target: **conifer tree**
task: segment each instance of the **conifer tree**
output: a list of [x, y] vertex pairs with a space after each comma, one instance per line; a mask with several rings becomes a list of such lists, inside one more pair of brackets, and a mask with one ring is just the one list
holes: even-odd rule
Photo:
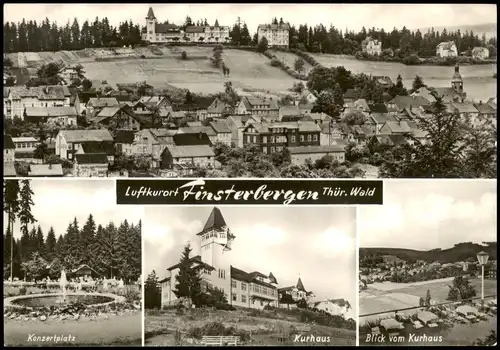
[[199, 269], [194, 264], [190, 257], [191, 249], [189, 242], [185, 247], [179, 263], [179, 271], [176, 278], [176, 283], [174, 293], [178, 298], [186, 298], [190, 307], [192, 303], [197, 301], [201, 293], [201, 278], [199, 274]]

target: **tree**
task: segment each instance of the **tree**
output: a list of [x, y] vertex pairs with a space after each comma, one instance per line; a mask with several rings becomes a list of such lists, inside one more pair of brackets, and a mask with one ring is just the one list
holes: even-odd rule
[[360, 111], [352, 111], [347, 113], [346, 113], [342, 119], [342, 121], [349, 125], [362, 125], [367, 121], [367, 117]]
[[22, 186], [20, 192], [20, 201], [19, 199], [20, 208], [18, 216], [21, 224], [21, 232], [28, 234], [28, 226], [36, 222], [36, 220], [32, 214], [32, 209], [31, 209], [34, 204], [32, 197], [34, 193], [31, 188], [30, 180], [22, 180], [21, 182]]
[[467, 300], [474, 298], [476, 295], [476, 291], [473, 285], [471, 285], [469, 280], [462, 276], [456, 276], [453, 281], [451, 286], [449, 286], [448, 300], [454, 301]]
[[56, 243], [57, 243], [54, 230], [52, 226], [51, 226], [48, 232], [45, 244], [45, 249], [46, 257], [48, 261], [52, 261], [55, 257], [56, 251]]
[[412, 91], [416, 91], [420, 89], [422, 87], [426, 87], [426, 86], [423, 81], [423, 80], [420, 76], [416, 75], [414, 81], [413, 79], [412, 87]]
[[303, 71], [304, 71], [304, 67], [305, 63], [303, 59], [299, 57], [299, 58], [296, 59], [294, 65], [295, 70], [300, 73]]
[[44, 164], [45, 162], [46, 157], [50, 154], [47, 143], [43, 142], [41, 142], [36, 148], [34, 152], [34, 157], [38, 159], [41, 159]]
[[48, 265], [46, 260], [42, 258], [41, 254], [38, 252], [34, 252], [31, 256], [29, 260], [22, 262], [22, 269], [24, 272], [26, 277], [35, 281], [43, 276], [43, 274], [47, 271]]
[[332, 117], [336, 117], [340, 115], [341, 110], [341, 106], [337, 105], [335, 99], [336, 101], [336, 96], [332, 90], [326, 90], [321, 92], [318, 96], [317, 100], [316, 100], [312, 110], [313, 113], [320, 113], [322, 112]]
[[469, 178], [496, 178], [497, 174], [497, 168], [496, 157], [497, 149], [495, 142], [497, 138], [496, 132], [496, 128], [489, 120], [483, 124], [478, 125], [474, 127], [467, 127], [465, 131], [464, 142], [465, 144], [463, 164], [463, 176]]
[[257, 47], [257, 51], [260, 53], [263, 53], [268, 50], [268, 41], [266, 37], [262, 37], [258, 43]]
[[18, 180], [4, 180], [3, 194], [4, 202], [4, 210], [7, 214], [10, 235], [11, 239], [9, 245], [10, 243], [10, 278], [13, 279], [14, 253], [14, 240], [13, 236], [14, 228], [14, 223], [18, 214], [20, 209], [19, 198], [19, 193], [20, 189]]
[[198, 299], [201, 292], [201, 278], [199, 275], [199, 269], [190, 258], [190, 254], [192, 250], [189, 243], [185, 247], [179, 263], [179, 271], [176, 279], [176, 283], [174, 293], [178, 298], [186, 298], [190, 308], [192, 303]]
[[159, 286], [158, 277], [154, 269], [148, 276], [144, 284], [144, 300], [146, 309], [155, 309], [161, 307], [161, 287]]
[[298, 308], [305, 309], [307, 309], [307, 303], [305, 299], [303, 298], [299, 300], [298, 300], [296, 304]]
[[292, 305], [296, 303], [292, 296], [291, 295], [287, 293], [283, 293], [280, 300], [279, 301], [280, 304], [284, 304], [287, 305], [287, 308], [290, 309], [290, 305]]

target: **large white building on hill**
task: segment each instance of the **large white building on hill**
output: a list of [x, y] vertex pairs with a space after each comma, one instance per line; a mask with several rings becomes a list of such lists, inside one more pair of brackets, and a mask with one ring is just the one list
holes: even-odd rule
[[150, 6], [146, 19], [146, 25], [142, 30], [142, 39], [151, 43], [157, 43], [180, 42], [189, 43], [187, 42], [209, 43], [213, 44], [220, 43], [228, 43], [230, 40], [230, 28], [227, 26], [220, 26], [217, 20], [215, 22], [213, 26], [189, 26], [184, 29], [174, 24], [160, 23], [159, 24], [152, 8]]
[[269, 24], [259, 25], [257, 29], [258, 43], [264, 36], [267, 40], [269, 47], [274, 47], [289, 48], [289, 34], [290, 26], [286, 22], [282, 24]]
[[[209, 286], [218, 288], [224, 292], [229, 304], [239, 307], [262, 309], [267, 305], [278, 307], [278, 282], [272, 273], [266, 274], [257, 271], [247, 272], [230, 265], [234, 258], [231, 251], [231, 243], [236, 239], [229, 229], [221, 212], [218, 208], [214, 208], [211, 213], [202, 231], [198, 233], [193, 249], [201, 253], [191, 258], [195, 266], [199, 266], [202, 271], [202, 279], [203, 287]], [[161, 301], [162, 307], [180, 302], [175, 294], [177, 281], [176, 277], [179, 272], [179, 263], [168, 268], [168, 276], [161, 281]]]

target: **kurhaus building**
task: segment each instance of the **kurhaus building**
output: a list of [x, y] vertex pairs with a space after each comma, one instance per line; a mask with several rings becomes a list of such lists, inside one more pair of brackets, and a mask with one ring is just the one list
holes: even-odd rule
[[227, 26], [220, 26], [217, 20], [215, 22], [213, 26], [187, 26], [185, 30], [175, 24], [163, 23], [159, 23], [152, 8], [150, 6], [146, 19], [146, 27], [143, 27], [142, 32], [142, 39], [151, 43], [185, 42], [192, 42], [216, 44], [217, 43], [228, 43], [230, 40], [230, 28]]
[[[232, 260], [231, 245], [235, 238], [229, 229], [221, 212], [218, 208], [214, 208], [211, 213], [203, 229], [197, 235], [193, 251], [200, 251], [200, 255], [192, 257], [193, 263], [202, 267], [202, 281], [204, 288], [208, 285], [218, 288], [224, 292], [229, 304], [239, 307], [262, 309], [267, 305], [278, 307], [278, 282], [272, 273], [266, 274], [257, 271], [247, 272], [230, 264]], [[179, 264], [167, 268], [168, 276], [161, 281], [161, 303], [163, 307], [179, 301], [174, 292], [177, 283], [176, 278], [179, 272]]]

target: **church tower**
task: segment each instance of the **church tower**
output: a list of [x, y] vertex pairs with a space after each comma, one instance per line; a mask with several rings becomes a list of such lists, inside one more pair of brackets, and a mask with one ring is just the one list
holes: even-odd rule
[[153, 11], [152, 7], [150, 7], [146, 18], [147, 42], [148, 41], [152, 42], [155, 41], [156, 35], [155, 31], [156, 23], [156, 18]]
[[231, 287], [231, 262], [230, 258], [231, 244], [235, 237], [230, 231], [224, 219], [220, 210], [216, 207], [214, 207], [202, 231], [198, 233], [200, 253], [202, 262], [215, 268], [210, 274], [207, 279], [213, 286], [224, 290], [227, 295]]
[[463, 80], [460, 73], [458, 64], [456, 64], [455, 68], [455, 72], [453, 76], [451, 81], [452, 85], [452, 88], [458, 93], [463, 93]]

